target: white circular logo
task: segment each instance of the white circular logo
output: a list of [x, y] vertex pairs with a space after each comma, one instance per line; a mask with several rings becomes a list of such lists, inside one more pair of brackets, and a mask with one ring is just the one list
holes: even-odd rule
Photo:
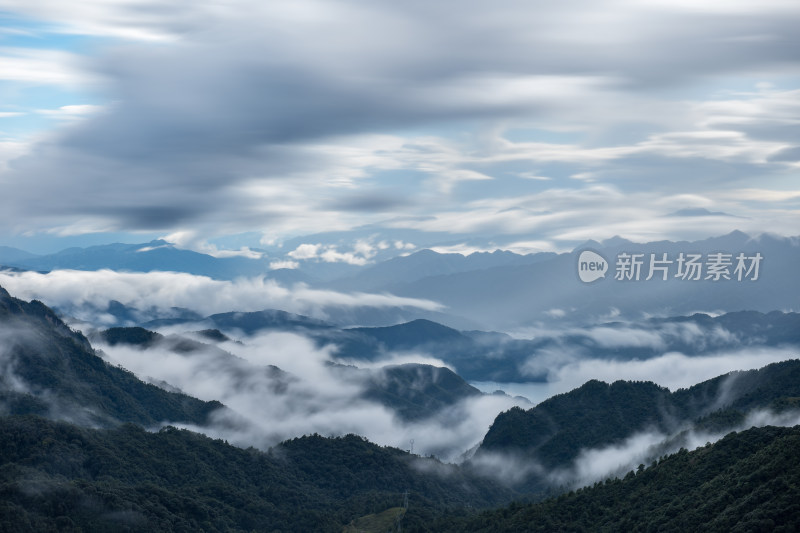
[[582, 282], [586, 283], [590, 283], [604, 277], [608, 269], [608, 262], [599, 254], [590, 250], [585, 250], [579, 255], [578, 262], [578, 275]]

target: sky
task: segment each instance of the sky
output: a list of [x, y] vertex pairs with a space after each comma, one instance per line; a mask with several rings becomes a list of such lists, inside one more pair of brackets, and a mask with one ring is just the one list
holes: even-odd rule
[[[638, 241], [703, 238], [735, 231], [797, 235], [800, 223], [800, 4], [795, 0], [643, 1], [428, 1], [236, 0], [207, 2], [136, 0], [0, 0], [0, 244], [47, 254], [69, 246], [165, 239], [185, 248], [222, 253], [226, 248], [246, 254], [294, 241], [288, 262], [328, 251], [332, 261], [367, 262], [380, 242], [402, 254], [430, 243], [449, 243], [449, 251], [503, 248], [521, 252], [560, 251], [586, 240], [620, 236]], [[312, 248], [322, 242], [309, 237], [326, 231], [351, 238], [350, 248]]]

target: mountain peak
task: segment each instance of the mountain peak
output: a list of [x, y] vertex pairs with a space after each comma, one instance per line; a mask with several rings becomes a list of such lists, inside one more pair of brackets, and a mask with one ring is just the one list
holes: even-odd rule
[[680, 209], [669, 214], [667, 216], [695, 217], [706, 216], [715, 216], [734, 217], [736, 216], [724, 212], [716, 211], [710, 211], [705, 208], [700, 207], [698, 208], [688, 208]]
[[624, 238], [618, 235], [616, 235], [608, 239], [602, 240], [602, 246], [605, 247], [626, 246], [634, 243], [629, 240]]
[[573, 249], [573, 253], [574, 253], [587, 248], [594, 248], [596, 249], [602, 247], [601, 243], [592, 239], [590, 239], [580, 244]]

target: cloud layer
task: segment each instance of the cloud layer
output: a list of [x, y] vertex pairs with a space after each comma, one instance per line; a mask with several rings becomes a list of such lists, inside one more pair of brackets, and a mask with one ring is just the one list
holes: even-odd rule
[[[413, 438], [415, 454], [433, 454], [447, 460], [456, 460], [460, 454], [480, 441], [497, 414], [520, 402], [511, 398], [498, 396], [474, 397], [438, 411], [422, 421], [410, 422], [401, 420], [391, 409], [360, 397], [367, 384], [364, 375], [328, 365], [331, 347], [317, 348], [313, 341], [296, 334], [286, 333], [270, 333], [245, 339], [241, 342], [226, 342], [219, 345], [226, 352], [211, 348], [193, 352], [171, 350], [168, 342], [142, 349], [121, 345], [97, 344], [107, 361], [118, 364], [155, 383], [165, 382], [195, 397], [222, 401], [230, 409], [216, 412], [211, 426], [195, 429], [242, 446], [269, 447], [289, 438], [314, 433], [329, 435], [359, 434], [377, 443], [408, 449]], [[280, 374], [268, 369], [268, 365], [276, 365], [290, 374]]]
[[312, 289], [300, 283], [288, 288], [265, 278], [245, 278], [232, 281], [221, 281], [202, 276], [171, 272], [131, 273], [107, 270], [95, 271], [56, 270], [49, 273], [0, 271], [0, 285], [20, 299], [40, 299], [50, 306], [68, 309], [78, 318], [95, 323], [104, 323], [103, 317], [97, 313], [106, 309], [112, 300], [142, 311], [155, 310], [165, 311], [177, 307], [190, 309], [204, 316], [223, 312], [277, 309], [324, 318], [331, 309], [370, 307], [378, 308], [393, 307], [405, 307], [423, 310], [436, 310], [442, 307], [438, 303], [426, 300], [365, 293], [346, 293]]
[[[796, 40], [800, 9], [792, 2], [607, 3], [602, 6], [581, 0], [545, 5], [524, 2], [404, 3], [316, 0], [269, 4], [244, 0], [219, 5], [176, 2], [167, 7], [143, 0], [110, 4], [85, 0], [65, 9], [56, 2], [3, 2], [0, 7], [28, 21], [27, 31], [52, 45], [53, 50], [26, 48], [26, 40], [0, 50], [8, 82], [17, 87], [77, 87], [92, 94], [103, 110], [16, 142], [14, 150], [0, 150], [9, 168], [0, 174], [2, 215], [12, 232], [194, 231], [208, 237], [255, 230], [271, 237], [353, 228], [368, 223], [468, 234], [504, 235], [551, 243], [612, 236], [689, 237], [740, 229], [752, 231], [797, 227], [798, 108]], [[67, 34], [102, 40], [92, 51], [60, 49], [58, 36]], [[662, 217], [680, 209], [704, 207], [736, 215], [731, 217]], [[86, 102], [61, 101], [51, 109], [71, 109]], [[20, 105], [13, 113], [32, 114], [34, 110]]]

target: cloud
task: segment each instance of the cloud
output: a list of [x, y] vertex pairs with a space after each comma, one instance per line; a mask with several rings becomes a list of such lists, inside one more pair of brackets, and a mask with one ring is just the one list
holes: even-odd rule
[[442, 368], [448, 368], [456, 372], [456, 369], [442, 360], [426, 353], [408, 352], [389, 352], [380, 355], [378, 358], [370, 360], [336, 358], [337, 363], [345, 365], [353, 365], [361, 368], [374, 369], [393, 365], [414, 364], [428, 365]]
[[512, 486], [520, 483], [532, 476], [543, 476], [547, 474], [546, 469], [530, 457], [519, 457], [512, 454], [492, 452], [481, 452], [481, 454], [471, 458], [469, 463], [478, 474], [495, 479], [502, 483]]
[[[420, 299], [397, 297], [388, 294], [342, 293], [326, 290], [316, 290], [302, 284], [286, 287], [272, 280], [261, 278], [238, 279], [234, 281], [220, 281], [184, 273], [164, 272], [140, 273], [117, 272], [108, 270], [94, 271], [57, 270], [46, 274], [31, 272], [0, 272], [0, 284], [21, 299], [39, 299], [52, 306], [66, 308], [77, 313], [76, 317], [91, 321], [96, 317], [97, 309], [104, 310], [112, 299], [139, 310], [155, 308], [165, 310], [175, 307], [189, 308], [204, 315], [233, 311], [255, 311], [272, 308], [324, 318], [329, 310], [334, 308], [373, 307], [409, 307], [424, 310], [439, 310], [442, 306], [434, 302]], [[88, 316], [79, 316], [84, 311]]]
[[630, 436], [620, 443], [601, 448], [581, 450], [570, 469], [564, 470], [557, 470], [549, 474], [551, 481], [561, 485], [585, 486], [612, 476], [623, 475], [640, 464], [647, 464], [653, 460], [652, 453], [656, 446], [662, 443], [667, 439], [667, 435], [656, 431], [643, 431]]
[[605, 348], [614, 347], [649, 347], [655, 349], [664, 349], [666, 345], [659, 331], [649, 331], [641, 329], [627, 328], [594, 327], [587, 330], [585, 334], [600, 346]]
[[541, 351], [529, 360], [524, 368], [532, 375], [540, 375], [543, 371], [547, 376], [547, 383], [533, 384], [524, 389], [519, 389], [517, 393], [524, 394], [535, 403], [553, 395], [570, 391], [593, 379], [610, 383], [618, 380], [651, 381], [673, 390], [685, 388], [700, 382], [734, 370], [746, 370], [760, 368], [768, 364], [792, 358], [797, 353], [789, 348], [748, 347], [728, 350], [707, 355], [688, 356], [674, 351], [646, 359], [635, 359], [627, 360], [590, 358], [582, 351], [565, 352], [558, 349]]
[[299, 267], [299, 263], [296, 261], [286, 260], [280, 261], [276, 261], [270, 262], [269, 267], [271, 270], [282, 269], [296, 269]]
[[251, 259], [258, 259], [262, 258], [264, 254], [246, 247], [242, 247], [238, 250], [221, 250], [215, 245], [208, 243], [206, 239], [199, 235], [197, 231], [183, 230], [162, 237], [161, 239], [172, 244], [177, 248], [190, 250], [220, 258], [231, 257], [243, 257]]
[[[508, 397], [488, 396], [469, 399], [446, 408], [421, 421], [404, 422], [390, 409], [360, 397], [365, 387], [367, 374], [329, 365], [332, 347], [317, 348], [313, 341], [296, 334], [280, 332], [250, 337], [241, 342], [225, 342], [215, 348], [189, 352], [170, 349], [170, 340], [144, 350], [127, 346], [98, 344], [104, 358], [113, 364], [118, 364], [155, 383], [165, 382], [201, 399], [217, 399], [231, 409], [216, 412], [211, 426], [191, 428], [242, 446], [268, 447], [286, 439], [306, 434], [339, 435], [356, 433], [380, 444], [408, 449], [410, 440], [415, 439], [414, 452], [423, 455], [434, 454], [445, 460], [455, 460], [463, 451], [479, 442], [498, 413], [518, 403]], [[291, 374], [277, 374], [267, 366], [276, 365]]]
[[[488, 197], [466, 202], [456, 209], [431, 210], [426, 219], [404, 219], [386, 223], [389, 227], [415, 229], [423, 231], [490, 236], [507, 235], [510, 244], [498, 243], [495, 248], [513, 248], [524, 253], [526, 247], [515, 243], [515, 236], [536, 235], [542, 238], [533, 244], [534, 250], [564, 250], [590, 239], [601, 240], [619, 236], [638, 242], [661, 240], [695, 240], [713, 235], [725, 234], [736, 229], [755, 234], [794, 226], [796, 215], [797, 191], [769, 192], [747, 196], [746, 190], [709, 191], [695, 193], [690, 199], [684, 192], [673, 194], [662, 192], [630, 192], [618, 186], [596, 184], [578, 188], [553, 188], [530, 195], [505, 198]], [[668, 214], [687, 207], [687, 203], [719, 207], [742, 218], [709, 216], [688, 217]], [[750, 198], [757, 201], [760, 196], [773, 203], [769, 211], [752, 207]], [[652, 213], [663, 213], [667, 216], [654, 217]]]
[[[676, 201], [688, 187], [726, 212], [749, 217], [746, 230], [797, 227], [796, 200], [767, 207], [723, 196], [723, 191], [748, 188], [756, 178], [765, 191], [786, 191], [786, 172], [797, 166], [786, 154], [797, 137], [798, 90], [785, 81], [798, 65], [791, 46], [800, 13], [796, 6], [771, 2], [753, 10], [734, 4], [712, 8], [656, 2], [599, 6], [582, 0], [544, 7], [510, 0], [495, 4], [406, 3], [299, 0], [290, 4], [241, 0], [224, 4], [80, 1], [67, 8], [50, 0], [32, 3], [0, 2], [6, 11], [40, 22], [31, 29], [55, 47], [54, 35], [103, 36], [97, 47], [80, 53], [16, 47], [0, 51], [1, 70], [17, 83], [99, 86], [105, 110], [41, 135], [3, 173], [2, 217], [9, 222], [25, 219], [23, 231], [198, 231], [204, 238], [250, 230], [286, 236], [358, 227], [400, 217], [435, 216], [421, 230], [524, 235], [548, 242], [577, 239], [592, 231], [661, 236], [733, 230], [731, 219], [705, 224], [651, 217], [661, 198], [675, 200], [666, 212], [688, 207]], [[514, 205], [549, 196], [560, 196], [567, 208], [549, 213], [523, 205], [517, 214], [478, 204], [481, 198]], [[619, 194], [604, 210], [581, 211], [582, 199], [597, 194], [593, 184]], [[360, 256], [329, 250], [327, 260], [360, 263]], [[742, 78], [756, 90], [720, 91]], [[47, 109], [80, 110], [74, 100]], [[590, 176], [592, 181], [574, 181], [569, 176]]]
[[104, 107], [96, 105], [83, 104], [81, 105], [68, 105], [62, 106], [56, 109], [42, 109], [36, 110], [36, 113], [61, 120], [72, 120], [81, 119], [92, 114], [97, 113], [102, 111]]
[[[316, 244], [306, 243], [300, 244], [286, 255], [291, 258], [298, 261], [314, 260], [329, 263], [343, 263], [360, 266], [368, 264], [379, 252], [391, 249], [390, 243], [384, 240], [376, 242], [373, 238], [355, 240], [351, 251], [340, 251], [338, 245], [328, 244]], [[414, 244], [410, 245], [397, 240], [394, 244], [395, 249], [399, 250], [414, 249]]]
[[639, 464], [648, 465], [662, 456], [674, 453], [682, 448], [691, 451], [717, 441], [733, 431], [742, 431], [755, 427], [773, 426], [792, 427], [800, 424], [800, 411], [788, 411], [776, 413], [766, 409], [756, 409], [747, 413], [743, 423], [720, 432], [711, 433], [697, 429], [690, 425], [669, 434], [654, 430], [637, 432], [621, 442], [604, 447], [581, 450], [578, 456], [569, 468], [555, 470], [546, 475], [552, 483], [563, 485], [584, 486], [612, 477], [621, 477], [632, 470], [636, 470]]
[[98, 76], [89, 72], [83, 68], [80, 56], [65, 51], [3, 47], [0, 50], [0, 79], [7, 81], [38, 85], [55, 85], [73, 87], [99, 81]]

